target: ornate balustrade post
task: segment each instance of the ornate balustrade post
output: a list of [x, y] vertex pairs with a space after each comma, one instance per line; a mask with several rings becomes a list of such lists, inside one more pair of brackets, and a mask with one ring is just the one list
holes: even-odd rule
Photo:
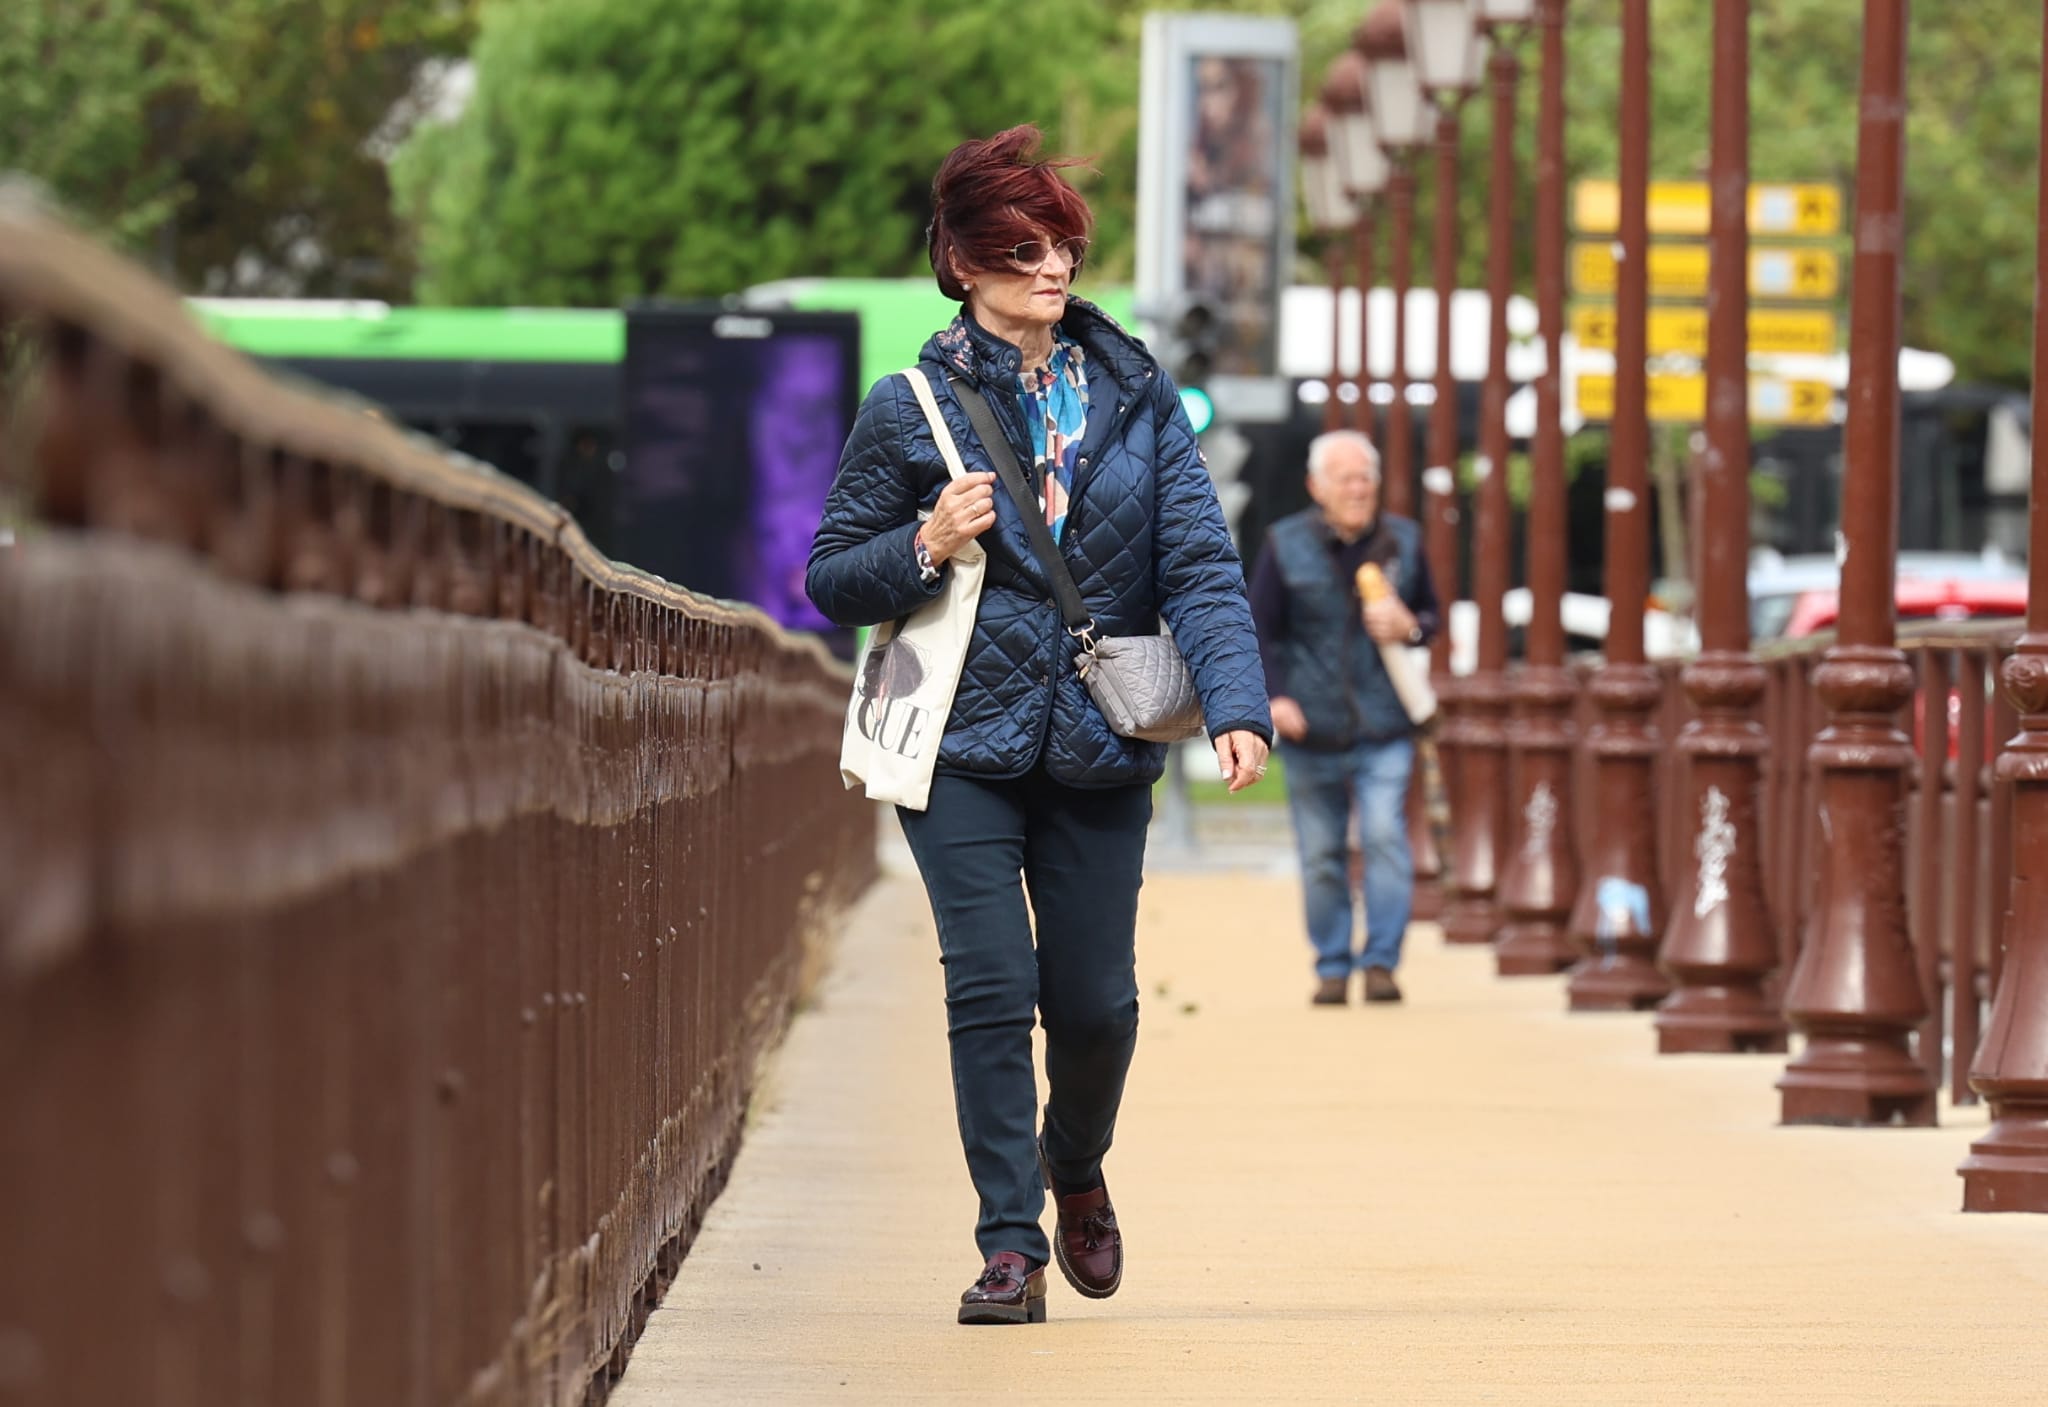
[[1787, 1027], [1763, 989], [1777, 962], [1777, 942], [1764, 898], [1761, 858], [1761, 764], [1769, 743], [1754, 714], [1765, 689], [1765, 673], [1750, 652], [1747, 590], [1750, 448], [1747, 387], [1748, 0], [1716, 0], [1710, 261], [1707, 438], [1695, 524], [1700, 546], [1699, 595], [1703, 653], [1683, 670], [1683, 685], [1699, 714], [1681, 730], [1677, 744], [1687, 759], [1690, 853], [1660, 952], [1660, 964], [1677, 986], [1656, 1017], [1660, 1052], [1784, 1051]]
[[1644, 615], [1649, 573], [1647, 453], [1647, 223], [1649, 151], [1650, 0], [1623, 0], [1620, 159], [1620, 210], [1615, 399], [1607, 483], [1605, 586], [1611, 609], [1604, 662], [1587, 690], [1603, 715], [1587, 740], [1596, 766], [1596, 828], [1568, 931], [1586, 956], [1574, 969], [1568, 990], [1572, 1010], [1628, 1010], [1653, 1006], [1670, 988], [1652, 961], [1665, 918], [1657, 863], [1654, 770], [1662, 744], [1652, 718], [1662, 699], [1662, 684], [1644, 655]]
[[1786, 1014], [1807, 1040], [1779, 1083], [1784, 1123], [1933, 1124], [1935, 1081], [1908, 1051], [1909, 1036], [1927, 1013], [1908, 930], [1903, 888], [1906, 774], [1915, 753], [1896, 722], [1913, 689], [1913, 675], [1894, 639], [1893, 602], [1897, 528], [1900, 308], [1904, 168], [1906, 0], [1865, 0], [1848, 406], [1845, 436], [1839, 636], [1813, 677], [1828, 720], [1809, 752], [1820, 793], [1819, 890], [1785, 998]]
[[1531, 605], [1525, 662], [1509, 680], [1515, 718], [1510, 731], [1512, 774], [1519, 780], [1508, 818], [1514, 830], [1497, 896], [1504, 924], [1496, 937], [1496, 968], [1501, 975], [1547, 975], [1567, 968], [1574, 958], [1564, 930], [1579, 886], [1571, 773], [1577, 733], [1572, 717], [1578, 683], [1566, 664], [1561, 608], [1569, 567], [1560, 369], [1565, 286], [1564, 0], [1539, 0], [1536, 17], [1542, 56], [1536, 187], [1535, 255], [1539, 317], [1546, 350], [1544, 371], [1537, 382], [1537, 423], [1532, 445], [1532, 484], [1525, 530], [1525, 555]]
[[[2048, 990], [2048, 434], [2036, 433], [2033, 443], [2027, 630], [2001, 672], [2007, 694], [2020, 716], [2020, 733], [2006, 743], [1998, 761], [1998, 776], [2012, 785], [2010, 836], [2010, 895], [1989, 1023], [1970, 1070], [1970, 1085], [1988, 1101], [1993, 1122], [1961, 1165], [1965, 1211], [2048, 1211], [2048, 1004], [2042, 997]], [[2036, 424], [2048, 408], [2041, 379], [2048, 374], [2048, 319], [2037, 299], [2048, 286], [2048, 163], [2041, 168], [2034, 352]], [[2041, 128], [2048, 141], [2048, 68], [2044, 68]]]

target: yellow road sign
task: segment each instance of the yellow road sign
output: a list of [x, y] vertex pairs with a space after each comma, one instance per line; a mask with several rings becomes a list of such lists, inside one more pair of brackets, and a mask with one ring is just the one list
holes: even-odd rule
[[[1799, 309], [1752, 309], [1749, 318], [1749, 353], [1830, 355], [1837, 350], [1837, 317], [1832, 311]], [[1707, 346], [1708, 319], [1704, 308], [1655, 307], [1648, 310], [1648, 355], [1705, 357]], [[1573, 309], [1571, 330], [1583, 350], [1616, 350], [1616, 320], [1613, 305], [1589, 304]]]
[[[1834, 185], [1810, 184], [1751, 185], [1749, 196], [1750, 233], [1754, 236], [1823, 236], [1839, 234], [1842, 220], [1841, 192]], [[1651, 235], [1704, 235], [1710, 228], [1709, 190], [1705, 182], [1652, 182], [1648, 199], [1648, 222]], [[1618, 182], [1600, 179], [1582, 179], [1573, 188], [1573, 226], [1583, 234], [1606, 234], [1618, 231], [1620, 202]]]
[[1838, 255], [1832, 249], [1760, 248], [1751, 251], [1749, 289], [1752, 297], [1763, 299], [1806, 299], [1831, 300], [1837, 296], [1840, 286], [1840, 264]]
[[[1749, 410], [1751, 422], [1769, 424], [1826, 425], [1832, 422], [1833, 390], [1827, 382], [1757, 375], [1749, 379]], [[1697, 424], [1703, 422], [1706, 399], [1706, 377], [1702, 374], [1657, 373], [1648, 378], [1649, 419], [1661, 423]], [[1614, 405], [1614, 377], [1609, 374], [1580, 374], [1575, 381], [1578, 414], [1587, 421], [1611, 421]]]
[[[1840, 260], [1832, 248], [1752, 248], [1751, 252], [1749, 290], [1753, 298], [1832, 300], [1840, 290]], [[1704, 244], [1652, 244], [1648, 260], [1651, 297], [1694, 299], [1706, 296], [1710, 252]], [[1611, 295], [1617, 286], [1615, 248], [1611, 241], [1581, 240], [1573, 243], [1571, 254], [1572, 285], [1576, 293]]]

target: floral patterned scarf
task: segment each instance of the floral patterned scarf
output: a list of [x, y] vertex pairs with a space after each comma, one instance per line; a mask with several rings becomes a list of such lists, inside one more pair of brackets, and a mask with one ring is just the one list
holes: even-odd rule
[[1068, 512], [1069, 493], [1087, 420], [1088, 394], [1083, 352], [1080, 345], [1055, 329], [1054, 349], [1044, 369], [1019, 373], [1018, 397], [1031, 440], [1034, 470], [1047, 523], [1055, 542], [1060, 538]]

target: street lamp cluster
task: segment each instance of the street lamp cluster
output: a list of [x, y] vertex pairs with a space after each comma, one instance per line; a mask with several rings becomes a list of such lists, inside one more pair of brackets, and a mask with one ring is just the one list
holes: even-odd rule
[[[1561, 354], [1565, 279], [1564, 0], [1379, 0], [1324, 76], [1301, 131], [1310, 220], [1327, 241], [1334, 301], [1328, 425], [1374, 430], [1366, 317], [1381, 213], [1390, 216], [1394, 324], [1384, 437], [1387, 510], [1412, 515], [1419, 485], [1431, 566], [1446, 601], [1459, 595], [1459, 432], [1450, 311], [1458, 253], [1458, 159], [1462, 108], [1484, 85], [1492, 101], [1486, 276], [1492, 314], [1473, 481], [1472, 593], [1480, 620], [1475, 670], [1452, 679], [1445, 630], [1433, 650], [1452, 823], [1450, 854], [1439, 862], [1419, 797], [1411, 800], [1420, 901], [1440, 887], [1448, 940], [1491, 945], [1502, 975], [1569, 974], [1572, 1010], [1654, 1010], [1662, 1052], [1786, 1051], [1791, 1028], [1806, 1038], [1779, 1085], [1785, 1123], [1926, 1123], [1934, 1118], [1934, 1080], [1907, 1044], [1927, 1006], [1902, 902], [1905, 779], [1915, 752], [1897, 724], [1913, 682], [1892, 627], [1898, 472], [1899, 237], [1904, 177], [1905, 0], [1865, 0], [1851, 365], [1846, 426], [1841, 631], [1813, 678], [1827, 721], [1804, 759], [1817, 779], [1823, 833], [1820, 891], [1780, 994], [1780, 945], [1764, 895], [1759, 800], [1768, 741], [1756, 715], [1766, 676], [1750, 649], [1748, 617], [1748, 0], [1715, 0], [1707, 408], [1698, 486], [1701, 652], [1681, 674], [1693, 717], [1671, 742], [1683, 756], [1686, 863], [1668, 916], [1657, 867], [1654, 786], [1663, 685], [1643, 654], [1650, 563], [1647, 386], [1650, 0], [1618, 0], [1622, 42], [1614, 402], [1604, 499], [1604, 588], [1613, 607], [1601, 663], [1584, 690], [1599, 719], [1582, 741], [1593, 782], [1586, 854], [1574, 846], [1577, 677], [1567, 665], [1561, 611], [1567, 565]], [[2022, 998], [2048, 986], [2048, 776], [2048, 435], [2036, 435], [2029, 628], [2003, 674], [2023, 729], [2000, 758], [1999, 775], [2013, 783], [2013, 908], [2003, 968], [1971, 1083], [1991, 1101], [1994, 1123], [1962, 1168], [1970, 1208], [2048, 1210], [2048, 1015]], [[1515, 138], [1520, 42], [1533, 32], [1542, 58], [1532, 248], [1544, 367], [1538, 378], [1524, 557], [1533, 605], [1523, 661], [1510, 669], [1503, 606], [1511, 572], [1506, 308], [1521, 247]], [[1434, 142], [1436, 339], [1431, 423], [1418, 475], [1409, 394], [1407, 308], [1417, 169]], [[1342, 386], [1338, 304], [1348, 239], [1359, 293], [1354, 386]], [[2048, 375], [2048, 318], [2037, 313], [2037, 371]]]

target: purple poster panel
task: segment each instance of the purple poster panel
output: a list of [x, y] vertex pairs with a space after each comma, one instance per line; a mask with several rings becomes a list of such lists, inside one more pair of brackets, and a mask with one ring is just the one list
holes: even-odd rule
[[829, 630], [803, 592], [806, 560], [856, 404], [858, 320], [848, 315], [762, 316], [668, 312], [629, 317], [625, 418], [627, 450], [612, 535], [616, 556], [702, 593], [752, 603], [788, 629]]

